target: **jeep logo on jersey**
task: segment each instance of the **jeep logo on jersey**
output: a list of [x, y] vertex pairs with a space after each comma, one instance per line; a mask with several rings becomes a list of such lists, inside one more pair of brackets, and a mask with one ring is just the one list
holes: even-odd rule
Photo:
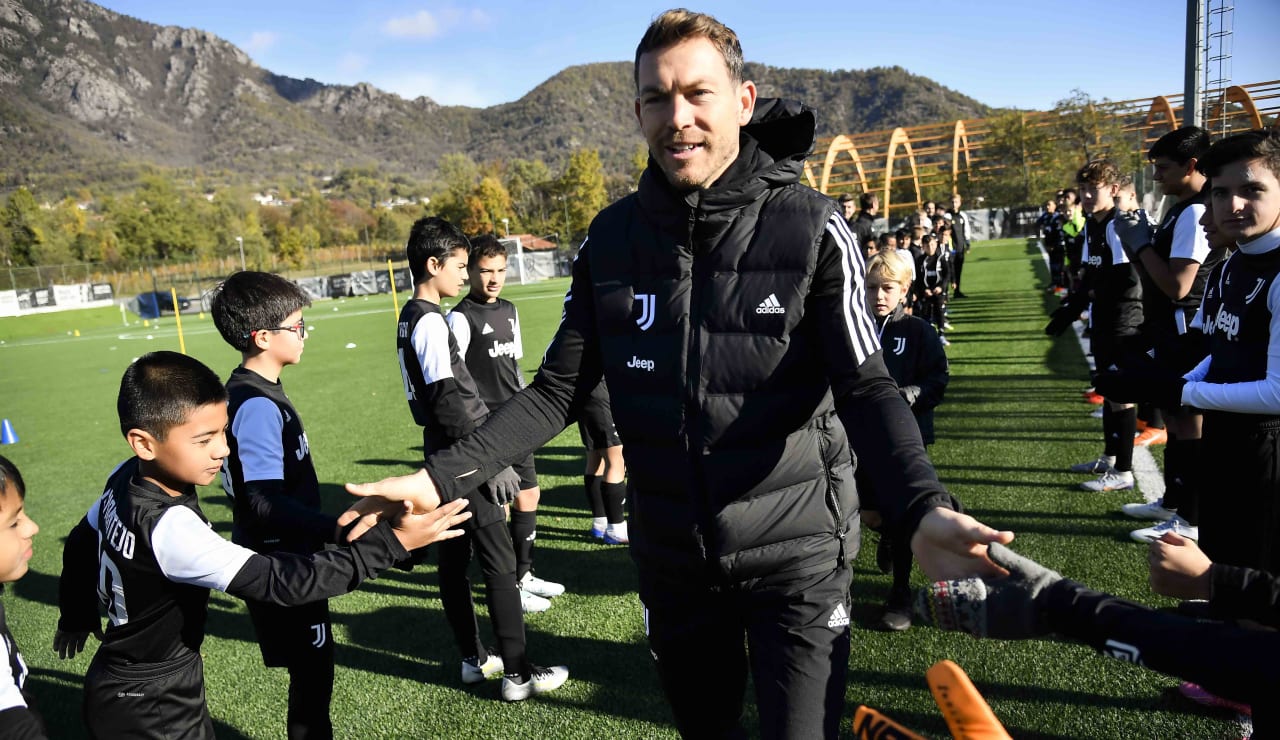
[[905, 351], [907, 343], [905, 337], [896, 337], [894, 346], [891, 352], [900, 357]]
[[488, 355], [492, 358], [496, 358], [504, 356], [515, 357], [516, 353], [516, 341], [504, 342], [499, 342], [495, 340], [492, 347], [488, 351]]
[[1219, 331], [1224, 332], [1228, 341], [1233, 341], [1238, 333], [1240, 328], [1240, 317], [1226, 310], [1225, 306], [1220, 306], [1213, 322], [1208, 328], [1208, 334], [1213, 334]]
[[634, 297], [640, 308], [640, 317], [636, 319], [636, 323], [642, 331], [649, 329], [653, 324], [656, 318], [656, 294], [638, 294]]
[[1102, 259], [1100, 255], [1090, 255], [1086, 263], [1093, 267], [1100, 267], [1102, 264]]
[[297, 460], [302, 461], [309, 453], [309, 443], [305, 432], [298, 436], [298, 447], [295, 452]]
[[632, 368], [640, 369], [651, 373], [655, 368], [655, 364], [653, 360], [639, 358], [633, 355], [632, 360], [627, 363], [627, 367]]

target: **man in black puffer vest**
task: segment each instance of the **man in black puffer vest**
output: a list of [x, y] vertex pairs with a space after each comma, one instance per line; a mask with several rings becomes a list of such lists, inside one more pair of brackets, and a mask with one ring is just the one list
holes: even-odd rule
[[603, 374], [628, 467], [631, 540], [652, 652], [678, 728], [687, 737], [746, 737], [740, 722], [748, 668], [753, 672], [763, 738], [835, 737], [842, 712], [849, 650], [847, 593], [860, 530], [850, 446], [882, 493], [882, 512], [895, 530], [908, 537], [926, 574], [996, 572], [982, 545], [1013, 538], [960, 513], [926, 458], [916, 423], [885, 367], [865, 301], [863, 257], [834, 201], [798, 183], [804, 159], [814, 145], [815, 113], [794, 102], [756, 100], [756, 86], [742, 77], [742, 50], [733, 32], [709, 16], [676, 9], [658, 16], [636, 50], [636, 114], [652, 155], [637, 190], [598, 214], [576, 259], [564, 316], [536, 378], [472, 434], [429, 458], [423, 472], [351, 490], [436, 504], [538, 448], [568, 425]]

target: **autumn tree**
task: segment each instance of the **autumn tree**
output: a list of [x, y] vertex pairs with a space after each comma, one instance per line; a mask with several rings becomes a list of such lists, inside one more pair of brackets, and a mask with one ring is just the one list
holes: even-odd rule
[[584, 235], [591, 220], [607, 203], [607, 194], [603, 169], [598, 151], [594, 149], [578, 149], [573, 152], [559, 181], [559, 196], [565, 199], [561, 204], [567, 212], [569, 234], [564, 235], [567, 240], [572, 240], [573, 235]]

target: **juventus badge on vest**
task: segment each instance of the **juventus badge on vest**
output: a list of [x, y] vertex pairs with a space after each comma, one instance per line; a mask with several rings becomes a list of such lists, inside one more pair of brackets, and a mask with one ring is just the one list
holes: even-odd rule
[[905, 351], [907, 342], [905, 337], [896, 337], [894, 346], [891, 351], [896, 355], [901, 356]]
[[636, 319], [636, 323], [642, 331], [649, 329], [654, 323], [656, 316], [655, 294], [637, 294], [634, 299], [640, 308], [640, 316]]

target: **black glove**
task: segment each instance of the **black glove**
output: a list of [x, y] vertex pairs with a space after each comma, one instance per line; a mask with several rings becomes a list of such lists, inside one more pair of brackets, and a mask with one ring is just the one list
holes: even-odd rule
[[1075, 309], [1071, 304], [1065, 304], [1053, 312], [1050, 322], [1046, 326], [1044, 330], [1045, 334], [1051, 336], [1058, 336], [1065, 332], [1080, 315], [1080, 311]]
[[936, 582], [918, 592], [915, 605], [916, 616], [923, 622], [944, 630], [962, 631], [974, 636], [1004, 639], [1029, 639], [1050, 633], [1044, 606], [1045, 594], [1051, 586], [1063, 579], [1061, 575], [998, 544], [990, 544], [987, 555], [996, 563], [1009, 571], [1009, 576], [989, 579], [974, 578]]
[[1181, 377], [1158, 376], [1121, 370], [1098, 372], [1094, 379], [1095, 391], [1109, 401], [1121, 403], [1153, 402], [1158, 408], [1175, 409], [1182, 407], [1182, 391], [1186, 381]]
[[1113, 228], [1125, 251], [1131, 261], [1136, 262], [1142, 249], [1151, 246], [1154, 234], [1154, 229], [1148, 218], [1145, 210], [1140, 209], [1133, 211], [1125, 212], [1117, 211], [1113, 220]]
[[516, 497], [520, 489], [520, 479], [511, 467], [507, 467], [487, 481], [482, 488], [482, 493], [486, 499], [495, 505], [502, 506], [510, 504]]

